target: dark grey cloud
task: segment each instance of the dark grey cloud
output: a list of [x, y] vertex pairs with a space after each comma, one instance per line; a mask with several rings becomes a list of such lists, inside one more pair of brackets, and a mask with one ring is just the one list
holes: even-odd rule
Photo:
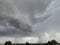
[[31, 13], [31, 14], [35, 12], [36, 10], [41, 12], [44, 11], [44, 10], [48, 4], [49, 4], [51, 0], [14, 0], [15, 2], [15, 3], [19, 9], [22, 13]]
[[[0, 36], [15, 36], [16, 35], [16, 36], [30, 36], [31, 33], [33, 32], [31, 31], [31, 26], [26, 23], [29, 21], [29, 19], [26, 19], [25, 21], [24, 16], [21, 15], [21, 14], [18, 14], [19, 11], [17, 12], [17, 10], [11, 1], [11, 0], [0, 0], [1, 3], [0, 3]], [[28, 20], [27, 22], [26, 20]], [[13, 5], [13, 6], [12, 6]], [[15, 10], [14, 9], [15, 9]], [[30, 22], [29, 22], [30, 23]]]
[[[14, 35], [21, 36], [25, 36], [23, 35], [27, 36], [31, 34], [32, 32], [31, 28], [30, 30], [31, 27], [27, 25], [21, 23], [16, 19], [6, 17], [0, 16], [1, 17], [0, 20], [0, 36], [16, 36]], [[3, 30], [3, 28], [4, 28], [4, 29]]]
[[[0, 16], [0, 36], [8, 36], [8, 37], [12, 37], [13, 36], [15, 37], [15, 36], [19, 38], [21, 38], [22, 37], [23, 40], [24, 38], [29, 37], [26, 39], [22, 41], [22, 42], [27, 40], [29, 41], [28, 38], [31, 39], [31, 38], [29, 38], [31, 36], [32, 37], [33, 36], [35, 38], [35, 35], [37, 37], [38, 40], [38, 42], [45, 42], [52, 39], [56, 39], [57, 41], [60, 41], [58, 37], [60, 37], [60, 1], [56, 0], [53, 1], [52, 0], [13, 0], [13, 2], [12, 3], [10, 3], [10, 0], [7, 1], [7, 0], [5, 1], [5, 3], [2, 4], [9, 4], [9, 6], [5, 6], [5, 7], [8, 7], [9, 10], [11, 9], [11, 11], [5, 10], [5, 11], [7, 11], [7, 12], [2, 14], [2, 13], [0, 13], [2, 15]], [[12, 13], [12, 9], [16, 6], [16, 8], [14, 8], [19, 10], [13, 10], [13, 13]], [[11, 4], [13, 3], [14, 6], [11, 6]], [[6, 3], [6, 1], [9, 2], [9, 3]], [[29, 25], [32, 24], [32, 27]], [[13, 7], [13, 8], [9, 8], [9, 7]], [[19, 12], [19, 14], [17, 13], [16, 12]], [[17, 40], [20, 40], [16, 38]], [[2, 2], [4, 2], [3, 0]], [[4, 12], [4, 10], [2, 12]], [[10, 13], [8, 13], [8, 12], [10, 12]], [[35, 39], [34, 39], [35, 42]], [[15, 13], [14, 12], [15, 11]], [[4, 14], [6, 14], [4, 15]], [[17, 14], [15, 15], [15, 14]], [[10, 16], [10, 15], [12, 15]], [[22, 20], [24, 20], [22, 21]], [[31, 28], [33, 28], [31, 29]], [[14, 3], [13, 2], [14, 2]], [[3, 5], [4, 6], [4, 5]], [[0, 6], [1, 7], [1, 6]], [[4, 9], [5, 9], [5, 8]], [[8, 13], [8, 14], [7, 14]], [[9, 14], [9, 15], [8, 15]], [[31, 20], [31, 21], [30, 21]], [[32, 22], [32, 23], [31, 22]], [[20, 37], [19, 37], [20, 36]], [[46, 39], [45, 38], [46, 38]], [[21, 41], [20, 42], [21, 42]]]
[[[43, 10], [45, 10], [46, 7], [47, 7], [47, 4], [49, 4], [50, 1], [49, 0], [45, 0], [45, 2], [43, 2], [43, 0], [38, 0], [38, 1], [34, 0], [32, 1], [32, 0], [17, 0], [17, 1], [16, 0], [13, 0], [13, 2], [10, 2], [9, 1], [7, 2], [7, 0], [4, 2], [4, 0], [1, 0], [0, 2], [3, 2], [1, 3], [2, 6], [1, 7], [2, 9], [4, 9], [2, 12], [6, 11], [6, 13], [3, 14], [1, 13], [2, 16], [0, 17], [0, 21], [1, 23], [0, 23], [2, 27], [4, 27], [4, 29], [0, 29], [1, 31], [0, 31], [0, 35], [7, 35], [7, 36], [10, 35], [11, 37], [12, 35], [19, 35], [20, 34], [20, 37], [22, 35], [24, 36], [25, 35], [26, 36], [26, 35], [30, 35], [30, 33], [32, 33], [33, 31], [31, 30], [31, 27], [28, 25], [21, 22], [22, 19], [24, 20], [23, 17], [22, 18], [20, 17], [20, 20], [19, 19], [16, 19], [14, 18], [15, 17], [15, 15], [13, 15], [15, 10], [15, 14], [16, 14], [17, 11], [18, 11], [13, 9], [16, 6], [16, 8], [15, 9], [18, 8], [19, 11], [20, 11], [21, 14], [20, 14], [22, 16], [23, 13], [25, 14], [25, 13], [28, 14], [31, 20], [34, 22], [35, 18], [34, 18], [35, 11], [37, 10], [38, 12], [45, 12]], [[12, 3], [14, 2], [14, 4], [11, 6]], [[12, 14], [13, 16], [9, 17]], [[42, 19], [44, 20], [46, 17]], [[2, 8], [2, 7], [5, 7], [5, 8]], [[18, 14], [17, 14], [17, 17], [18, 17]], [[26, 15], [23, 15], [23, 16], [26, 16]], [[26, 21], [23, 21], [23, 22], [26, 22]], [[7, 8], [6, 10], [5, 8]], [[7, 10], [7, 9], [9, 9]], [[12, 19], [11, 18], [12, 17]], [[26, 20], [28, 19], [28, 18]], [[9, 2], [9, 3], [8, 3]], [[5, 5], [5, 6], [4, 6]], [[15, 6], [14, 6], [15, 5]], [[10, 11], [9, 11], [10, 10]], [[5, 16], [4, 16], [5, 15]], [[4, 17], [3, 16], [4, 16]], [[6, 17], [7, 16], [7, 17]], [[47, 17], [48, 18], [48, 17]], [[42, 21], [42, 20], [41, 20]], [[3, 23], [2, 23], [3, 22]], [[4, 31], [5, 30], [5, 31]]]
[[[15, 3], [18, 9], [19, 9], [21, 13], [28, 14], [33, 24], [34, 24], [38, 21], [35, 19], [35, 14], [37, 13], [43, 13], [44, 12], [46, 7], [48, 6], [51, 1], [52, 0], [13, 0]], [[39, 15], [40, 15], [41, 14], [39, 14]]]

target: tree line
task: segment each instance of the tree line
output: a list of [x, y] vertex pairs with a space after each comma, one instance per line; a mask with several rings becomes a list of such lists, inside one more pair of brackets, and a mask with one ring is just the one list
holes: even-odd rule
[[[54, 45], [58, 44], [56, 40], [52, 40], [50, 41], [49, 41], [43, 45]], [[3, 44], [6, 45], [13, 45], [11, 41], [7, 41]], [[27, 41], [25, 45], [32, 45], [28, 42]]]

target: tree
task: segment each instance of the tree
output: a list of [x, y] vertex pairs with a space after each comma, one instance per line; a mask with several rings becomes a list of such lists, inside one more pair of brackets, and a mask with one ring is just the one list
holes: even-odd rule
[[50, 40], [52, 41], [47, 41], [49, 42], [44, 45], [56, 45], [57, 43], [57, 41], [55, 40]]
[[12, 45], [11, 41], [7, 41], [7, 43], [6, 41], [4, 45]]
[[48, 45], [51, 45], [51, 41], [48, 41]]
[[51, 44], [54, 45], [58, 44], [57, 43], [57, 41], [55, 40], [51, 40]]
[[30, 45], [27, 41], [26, 44], [26, 45]]

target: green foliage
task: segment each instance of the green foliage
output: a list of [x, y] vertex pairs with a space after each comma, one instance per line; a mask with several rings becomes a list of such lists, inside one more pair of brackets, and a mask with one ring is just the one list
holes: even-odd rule
[[56, 45], [57, 43], [57, 41], [55, 40], [51, 40], [52, 45]]
[[49, 42], [44, 45], [56, 45], [57, 43], [57, 41], [55, 40], [50, 40], [52, 41], [47, 41]]
[[27, 41], [26, 44], [26, 45], [30, 45]]
[[6, 41], [4, 45], [12, 45], [11, 41], [7, 41], [7, 43]]

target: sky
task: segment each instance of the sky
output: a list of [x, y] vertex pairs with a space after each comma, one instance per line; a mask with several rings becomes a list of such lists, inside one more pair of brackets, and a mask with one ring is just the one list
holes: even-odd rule
[[4, 43], [5, 41], [9, 41], [9, 40], [13, 42], [14, 43], [23, 43], [27, 42], [34, 43], [44, 43], [48, 41], [49, 40], [55, 39], [56, 40], [59, 42], [60, 42], [59, 37], [60, 39], [60, 2], [59, 4], [60, 0], [0, 0], [0, 43]]

